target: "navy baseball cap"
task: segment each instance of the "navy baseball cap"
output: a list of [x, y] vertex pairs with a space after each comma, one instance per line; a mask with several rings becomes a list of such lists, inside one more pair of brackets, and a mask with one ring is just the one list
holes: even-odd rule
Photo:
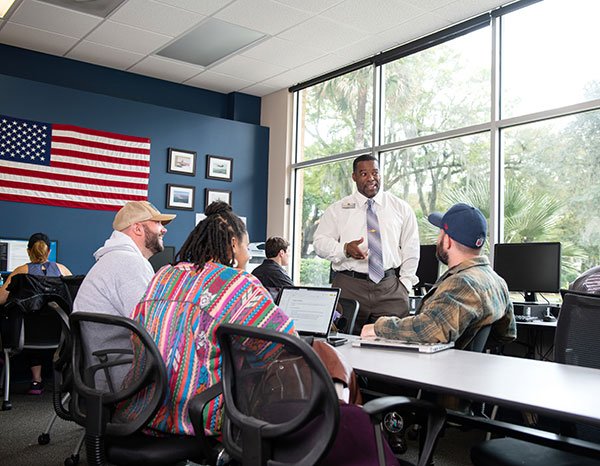
[[478, 249], [482, 247], [485, 242], [487, 231], [487, 222], [480, 210], [472, 206], [462, 203], [458, 203], [451, 207], [445, 214], [433, 213], [428, 216], [428, 221], [435, 226], [443, 230], [454, 240], [470, 248]]

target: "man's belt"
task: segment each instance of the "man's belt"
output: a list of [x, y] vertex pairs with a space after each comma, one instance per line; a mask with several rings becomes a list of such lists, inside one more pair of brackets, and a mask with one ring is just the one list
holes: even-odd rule
[[[343, 270], [337, 272], [354, 278], [366, 280], [369, 280], [369, 276], [368, 274], [352, 271], [347, 270]], [[384, 277], [382, 278], [387, 278], [391, 276], [398, 276], [398, 269], [390, 268], [384, 272]]]

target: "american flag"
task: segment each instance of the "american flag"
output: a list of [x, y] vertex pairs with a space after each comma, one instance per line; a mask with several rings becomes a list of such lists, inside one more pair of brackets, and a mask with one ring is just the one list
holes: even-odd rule
[[150, 139], [100, 131], [69, 125], [44, 123], [8, 117], [0, 115], [0, 200], [102, 210], [117, 210], [129, 200], [147, 200], [150, 148]]

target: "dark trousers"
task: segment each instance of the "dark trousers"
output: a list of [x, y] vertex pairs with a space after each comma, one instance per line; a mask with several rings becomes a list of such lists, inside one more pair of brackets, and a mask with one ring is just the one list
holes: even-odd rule
[[341, 273], [337, 273], [332, 283], [332, 286], [341, 288], [341, 297], [355, 300], [360, 303], [359, 311], [354, 329], [354, 334], [359, 334], [364, 325], [374, 323], [379, 317], [386, 316], [392, 316], [403, 317], [408, 315], [409, 311], [409, 305], [408, 292], [404, 286], [395, 275], [383, 279], [380, 283], [376, 284], [370, 280], [366, 279], [355, 278]]

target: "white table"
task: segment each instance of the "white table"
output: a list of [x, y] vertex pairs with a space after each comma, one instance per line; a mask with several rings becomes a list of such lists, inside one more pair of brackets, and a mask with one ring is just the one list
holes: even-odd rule
[[526, 411], [534, 412], [573, 422], [580, 421], [600, 426], [600, 370], [566, 365], [544, 361], [455, 350], [448, 350], [433, 354], [427, 354], [398, 350], [353, 347], [348, 343], [337, 348], [354, 368], [357, 373], [403, 385], [415, 387], [438, 393], [450, 393], [462, 397]]

